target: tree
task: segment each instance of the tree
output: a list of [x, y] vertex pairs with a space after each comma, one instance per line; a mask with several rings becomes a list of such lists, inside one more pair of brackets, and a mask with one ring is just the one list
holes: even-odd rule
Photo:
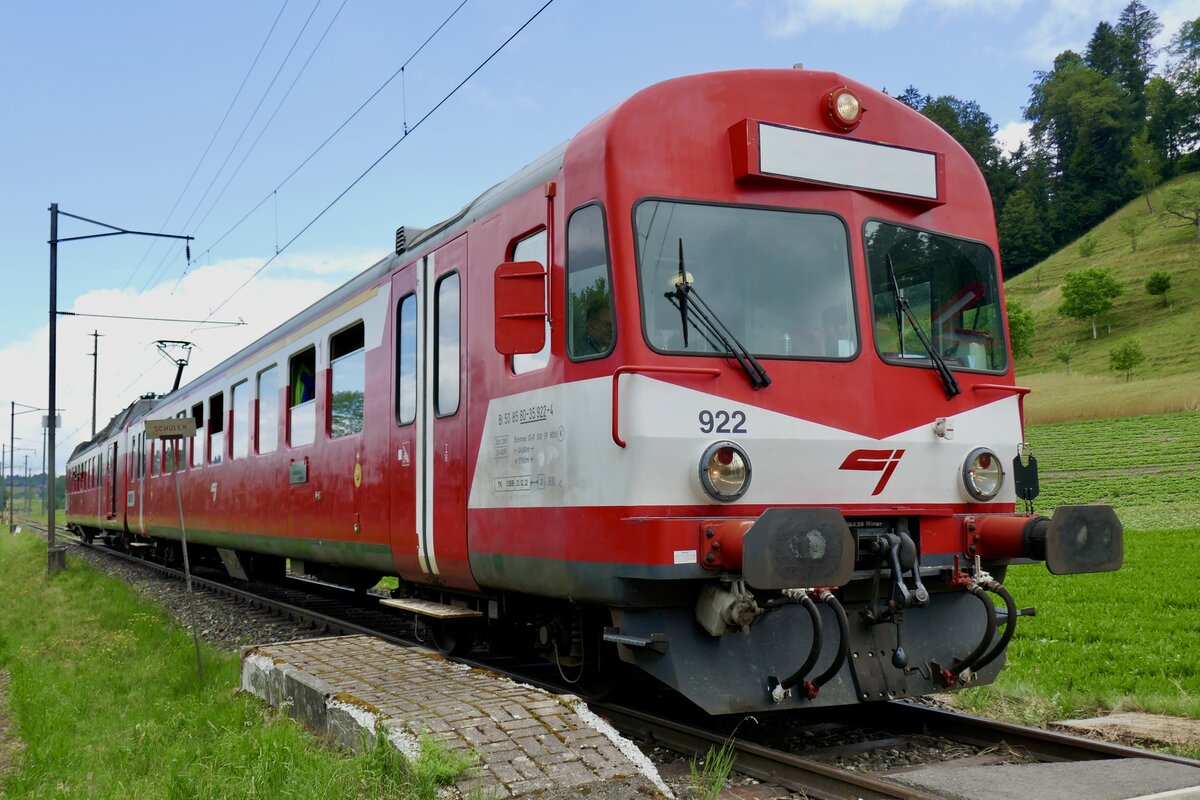
[[1042, 217], [1024, 189], [1018, 189], [1010, 195], [1000, 216], [999, 235], [1005, 276], [1013, 276], [1036, 263], [1050, 251], [1049, 235]]
[[1053, 346], [1052, 351], [1056, 359], [1065, 365], [1067, 373], [1070, 374], [1070, 365], [1075, 347], [1074, 343], [1068, 342], [1060, 342]]
[[1145, 288], [1148, 294], [1161, 296], [1163, 305], [1168, 305], [1167, 298], [1167, 294], [1171, 285], [1172, 279], [1170, 274], [1161, 270], [1156, 270], [1148, 278], [1145, 284]]
[[1149, 211], [1153, 214], [1154, 210], [1151, 199], [1151, 190], [1162, 180], [1162, 160], [1154, 146], [1150, 141], [1149, 125], [1143, 127], [1140, 133], [1130, 143], [1130, 158], [1131, 162], [1130, 175], [1139, 190], [1144, 193]]
[[1182, 24], [1168, 46], [1168, 53], [1174, 58], [1166, 71], [1177, 95], [1177, 110], [1180, 116], [1179, 143], [1180, 150], [1186, 150], [1200, 138], [1200, 17]]
[[1088, 259], [1094, 254], [1097, 244], [1097, 242], [1093, 235], [1089, 234], [1080, 239], [1078, 245], [1078, 250], [1079, 254], [1082, 259]]
[[1163, 30], [1156, 14], [1148, 8], [1139, 0], [1131, 0], [1120, 13], [1115, 30], [1118, 40], [1117, 52], [1118, 58], [1118, 80], [1129, 93], [1132, 103], [1132, 119], [1141, 119], [1144, 115], [1144, 90], [1153, 66], [1152, 59], [1155, 53], [1152, 41]]
[[1164, 175], [1172, 176], [1176, 173], [1177, 163], [1184, 151], [1185, 144], [1192, 137], [1190, 132], [1193, 122], [1188, 112], [1189, 100], [1178, 92], [1173, 84], [1161, 76], [1154, 76], [1146, 86], [1147, 130], [1149, 141], [1162, 162]]
[[1123, 218], [1118, 226], [1120, 231], [1130, 240], [1131, 246], [1131, 251], [1136, 252], [1138, 240], [1148, 226], [1145, 220], [1136, 216], [1131, 216]]
[[1097, 268], [1087, 268], [1067, 273], [1064, 277], [1062, 288], [1063, 301], [1058, 308], [1058, 314], [1073, 319], [1090, 321], [1093, 339], [1097, 338], [1096, 318], [1111, 311], [1114, 299], [1121, 294], [1122, 288], [1107, 271]]
[[1195, 228], [1196, 234], [1196, 241], [1200, 242], [1200, 184], [1193, 183], [1187, 186], [1176, 186], [1167, 191], [1161, 198], [1161, 214], [1165, 217], [1171, 218], [1171, 222], [1176, 225], [1185, 225]]
[[1116, 371], [1125, 373], [1126, 382], [1131, 381], [1133, 370], [1145, 360], [1145, 354], [1142, 349], [1139, 341], [1135, 338], [1128, 338], [1110, 350], [1110, 368]]
[[1032, 343], [1035, 336], [1036, 330], [1033, 314], [1020, 300], [1008, 300], [1007, 306], [1009, 327], [1013, 358], [1031, 357], [1033, 353]]

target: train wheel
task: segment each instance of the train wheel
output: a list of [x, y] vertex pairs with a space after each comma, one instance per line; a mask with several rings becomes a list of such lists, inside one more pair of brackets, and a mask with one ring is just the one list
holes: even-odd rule
[[432, 643], [437, 651], [446, 656], [456, 656], [465, 654], [471, 650], [476, 638], [476, 627], [474, 623], [435, 620], [426, 623], [426, 627], [432, 638]]

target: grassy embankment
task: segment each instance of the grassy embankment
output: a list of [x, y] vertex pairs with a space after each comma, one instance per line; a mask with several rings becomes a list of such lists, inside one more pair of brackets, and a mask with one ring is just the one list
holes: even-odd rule
[[[1200, 249], [1194, 227], [1180, 226], [1180, 220], [1150, 212], [1144, 197], [1132, 201], [1084, 236], [1096, 244], [1090, 255], [1081, 254], [1079, 239], [1006, 283], [1007, 297], [1022, 301], [1034, 314], [1037, 329], [1033, 356], [1017, 361], [1018, 382], [1035, 389], [1026, 403], [1030, 421], [1047, 422], [1087, 418], [1096, 419], [1200, 409]], [[1124, 289], [1109, 316], [1099, 321], [1100, 338], [1092, 340], [1090, 323], [1062, 318], [1056, 310], [1062, 301], [1061, 282], [1066, 273], [1087, 267], [1107, 269]], [[1126, 337], [1139, 339], [1147, 360], [1136, 369], [1134, 381], [1127, 383], [1109, 368], [1109, 351]], [[1144, 290], [1146, 280], [1156, 269], [1169, 273], [1173, 282], [1165, 304]], [[1180, 177], [1150, 195], [1156, 211], [1163, 195], [1173, 187], [1200, 185], [1200, 173]], [[1135, 251], [1121, 227], [1128, 219], [1144, 227]], [[1072, 347], [1069, 369], [1055, 357], [1055, 346]]]
[[416, 798], [436, 796], [437, 787], [463, 769], [447, 753], [429, 744], [416, 764], [409, 765], [389, 746], [379, 746], [351, 757], [329, 747], [254, 698], [238, 694], [238, 656], [204, 646], [206, 684], [198, 684], [191, 636], [168, 619], [165, 611], [141, 602], [130, 588], [76, 560], [51, 582], [46, 579], [44, 542], [28, 534], [14, 535], [0, 533], [0, 667], [9, 672], [10, 731], [24, 743], [13, 767], [0, 778], [0, 797], [133, 798]]
[[[1055, 577], [1040, 566], [1010, 568], [1006, 582], [1021, 606], [1035, 605], [1040, 615], [1021, 620], [1009, 652], [1008, 666], [994, 685], [958, 694], [959, 705], [978, 712], [1032, 723], [1123, 710], [1138, 710], [1200, 718], [1200, 619], [1194, 613], [1200, 601], [1200, 412], [1035, 426], [1028, 432], [1040, 464], [1042, 491], [1037, 510], [1048, 513], [1057, 503], [1113, 503], [1126, 526], [1124, 567], [1116, 573]], [[1200, 758], [1199, 747], [1187, 755]]]

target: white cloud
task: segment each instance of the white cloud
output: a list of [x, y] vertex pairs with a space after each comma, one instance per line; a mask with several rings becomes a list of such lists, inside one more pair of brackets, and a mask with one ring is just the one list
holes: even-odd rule
[[994, 140], [1004, 153], [1010, 153], [1016, 150], [1021, 143], [1030, 144], [1030, 137], [1031, 123], [1020, 121], [1012, 121], [1000, 127], [994, 136]]
[[[97, 418], [98, 428], [142, 393], [169, 391], [176, 368], [159, 354], [153, 342], [159, 339], [192, 340], [196, 345], [182, 379], [187, 382], [298, 313], [377, 260], [376, 255], [300, 253], [281, 256], [271, 267], [232, 298], [213, 317], [218, 320], [244, 320], [246, 325], [216, 329], [188, 324], [64, 316], [58, 322], [57, 404], [62, 410], [62, 428], [56, 438], [56, 459], [60, 473], [73, 447], [91, 436], [92, 367], [92, 330], [100, 331]], [[170, 281], [142, 292], [102, 289], [79, 296], [67, 310], [72, 312], [202, 320], [262, 265], [261, 259], [234, 259], [192, 269], [172, 294]], [[20, 377], [7, 382], [11, 399], [34, 407], [47, 405], [48, 326], [43, 326], [0, 350], [0, 374]], [[41, 412], [15, 417], [16, 447], [30, 447], [30, 472], [40, 472], [42, 460]], [[17, 449], [16, 472], [22, 472], [24, 451]], [[7, 429], [0, 436], [7, 443]]]
[[946, 10], [987, 10], [1018, 5], [1024, 0], [928, 0], [921, 2], [914, 0], [783, 0], [782, 7], [768, 8], [767, 21], [767, 34], [778, 39], [791, 36], [818, 25], [832, 24], [838, 26], [886, 29], [895, 25], [905, 11]]

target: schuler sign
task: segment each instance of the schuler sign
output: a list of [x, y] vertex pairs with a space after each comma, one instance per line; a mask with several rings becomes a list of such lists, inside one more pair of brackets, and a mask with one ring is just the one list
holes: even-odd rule
[[186, 438], [194, 436], [197, 428], [195, 419], [190, 417], [172, 418], [157, 420], [145, 420], [145, 431], [148, 438], [155, 439]]

